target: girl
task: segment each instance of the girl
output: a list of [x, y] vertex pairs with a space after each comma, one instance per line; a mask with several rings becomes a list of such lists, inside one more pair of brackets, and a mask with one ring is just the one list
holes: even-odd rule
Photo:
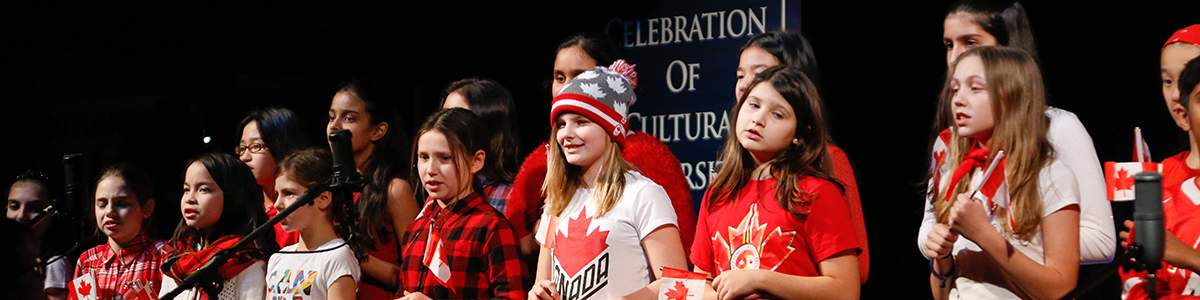
[[[355, 243], [347, 242], [338, 237], [361, 238], [353, 234], [354, 207], [338, 193], [324, 191], [311, 203], [298, 208], [280, 222], [285, 230], [299, 233], [300, 238], [298, 243], [283, 248], [269, 259], [266, 276], [267, 299], [327, 299], [336, 300], [355, 299], [358, 282], [360, 278], [359, 258], [363, 250], [355, 248]], [[279, 170], [275, 185], [279, 197], [275, 204], [276, 210], [281, 211], [294, 203], [310, 187], [327, 181], [333, 173], [332, 158], [328, 150], [311, 148], [296, 151], [282, 159], [277, 166]]]
[[[808, 41], [802, 35], [783, 31], [774, 31], [755, 36], [746, 42], [740, 51], [737, 75], [738, 80], [735, 89], [735, 99], [739, 99], [759, 72], [767, 68], [781, 64], [797, 68], [812, 80], [814, 86], [819, 88], [819, 72], [814, 54]], [[865, 283], [868, 277], [869, 265], [869, 254], [867, 237], [857, 185], [852, 166], [845, 152], [834, 144], [831, 137], [828, 145], [833, 167], [831, 173], [844, 185], [845, 197], [850, 209], [854, 229], [861, 251], [858, 255], [860, 274], [860, 283]]]
[[[634, 166], [622, 158], [621, 151], [628, 141], [626, 117], [628, 106], [637, 100], [628, 76], [602, 67], [596, 67], [582, 73], [566, 85], [555, 98], [551, 110], [552, 126], [546, 180], [541, 190], [547, 195], [545, 212], [541, 218], [536, 237], [546, 249], [540, 253], [535, 286], [529, 293], [529, 298], [552, 299], [610, 299], [621, 297], [652, 299], [657, 297], [662, 267], [688, 268], [680, 238], [676, 214], [664, 189], [635, 170]], [[624, 69], [628, 75], [632, 67]]]
[[[28, 170], [17, 177], [8, 190], [6, 217], [32, 228], [33, 234], [41, 240], [41, 246], [37, 253], [37, 257], [40, 262], [46, 263], [45, 268], [40, 270], [44, 273], [44, 292], [48, 299], [67, 299], [67, 285], [71, 278], [72, 266], [62, 253], [70, 248], [70, 238], [63, 238], [70, 235], [67, 223], [60, 223], [54, 215], [43, 216], [45, 208], [51, 205], [52, 199], [50, 185], [50, 179], [40, 171]], [[33, 221], [41, 217], [37, 223]]]
[[[937, 221], [926, 242], [935, 279], [931, 282], [935, 298], [968, 299], [1060, 298], [1074, 288], [1079, 267], [1079, 192], [1072, 169], [1054, 159], [1054, 148], [1045, 136], [1049, 121], [1044, 112], [1045, 101], [1040, 72], [1033, 57], [1019, 49], [1006, 47], [980, 47], [966, 52], [953, 64], [944, 89], [942, 103], [951, 103], [949, 119], [954, 120], [945, 165], [955, 172], [940, 175], [938, 189], [930, 200], [933, 210], [926, 210], [925, 217]], [[991, 218], [985, 211], [984, 201], [973, 198], [971, 188], [980, 186], [984, 179], [982, 173], [999, 150], [1005, 151], [1006, 167], [1003, 173], [1008, 188], [1007, 205], [990, 205]]]
[[504, 211], [508, 194], [511, 191], [517, 165], [517, 147], [519, 143], [517, 132], [512, 130], [513, 115], [516, 111], [512, 98], [508, 91], [498, 83], [488, 79], [468, 78], [451, 83], [447, 88], [441, 105], [443, 109], [457, 107], [469, 110], [480, 116], [485, 127], [492, 129], [493, 134], [487, 148], [488, 155], [483, 169], [479, 172], [484, 190], [483, 193], [488, 203], [499, 211]]
[[[1183, 87], [1178, 85], [1184, 65], [1189, 61], [1200, 56], [1200, 23], [1176, 31], [1167, 41], [1161, 50], [1160, 65], [1162, 85], [1162, 92], [1168, 109], [1177, 125], [1185, 131], [1192, 131], [1189, 122], [1187, 108], [1182, 105], [1180, 91]], [[1164, 188], [1177, 185], [1184, 180], [1200, 175], [1200, 147], [1193, 136], [1189, 134], [1189, 149], [1171, 157], [1164, 159], [1162, 163]]]
[[113, 299], [117, 297], [135, 298], [135, 284], [143, 284], [149, 287], [149, 295], [158, 295], [163, 274], [159, 267], [165, 257], [164, 241], [149, 238], [145, 229], [153, 227], [153, 213], [155, 205], [152, 186], [148, 176], [138, 168], [125, 164], [115, 164], [104, 169], [97, 181], [93, 209], [98, 231], [108, 237], [106, 243], [92, 248], [83, 253], [77, 262], [74, 274], [75, 278], [88, 274], [94, 275], [98, 299]]
[[[246, 165], [250, 167], [256, 181], [262, 188], [262, 203], [268, 219], [273, 217], [277, 212], [274, 208], [274, 202], [277, 197], [274, 187], [274, 181], [276, 177], [276, 160], [285, 156], [295, 150], [305, 148], [309, 146], [308, 136], [304, 134], [298, 119], [291, 110], [284, 108], [268, 108], [253, 111], [244, 118], [239, 126], [242, 130], [241, 138], [235, 152]], [[298, 235], [284, 231], [277, 223], [275, 229], [275, 238], [280, 248], [297, 242]]]
[[[638, 131], [630, 131], [624, 138], [621, 155], [623, 159], [637, 168], [639, 172], [666, 190], [678, 220], [680, 235], [684, 243], [691, 243], [695, 227], [695, 213], [689, 187], [677, 158], [657, 137]], [[548, 142], [538, 147], [526, 157], [514, 182], [505, 213], [523, 237], [522, 242], [523, 252], [532, 253], [538, 248], [530, 234], [538, 223], [537, 218], [541, 215], [545, 201], [541, 190], [547, 174], [547, 152], [550, 147]], [[601, 35], [577, 34], [558, 46], [551, 86], [551, 96], [559, 96], [563, 87], [581, 73], [592, 68], [615, 65], [617, 48], [611, 41]], [[636, 89], [636, 73], [631, 73], [627, 78], [630, 82], [629, 88]], [[633, 67], [622, 61], [622, 65]]]
[[715, 295], [717, 299], [739, 299], [755, 295], [766, 298], [839, 297], [858, 299], [860, 280], [857, 258], [858, 245], [840, 183], [830, 173], [832, 169], [822, 107], [814, 85], [800, 69], [780, 64], [763, 70], [740, 97], [730, 117], [736, 131], [727, 139], [722, 159], [723, 165], [703, 201], [691, 257], [697, 271], [714, 278], [705, 296]]
[[461, 108], [451, 108], [436, 112], [427, 119], [418, 132], [415, 152], [416, 171], [429, 197], [422, 216], [408, 227], [404, 236], [402, 271], [403, 299], [483, 299], [488, 298], [523, 299], [530, 281], [527, 269], [519, 258], [520, 251], [517, 244], [517, 236], [510, 223], [496, 210], [485, 203], [480, 194], [483, 190], [478, 173], [484, 168], [490, 139], [482, 120], [476, 114]]
[[[167, 248], [172, 257], [163, 263], [164, 275], [159, 296], [163, 296], [176, 287], [179, 282], [208, 262], [212, 256], [233, 246], [253, 230], [267, 220], [266, 215], [260, 207], [261, 187], [254, 182], [254, 175], [248, 167], [232, 155], [221, 153], [210, 153], [201, 155], [189, 161], [184, 175], [183, 192], [180, 205], [183, 216]], [[222, 282], [222, 291], [220, 295], [210, 295], [193, 288], [180, 293], [175, 299], [260, 299], [264, 297], [266, 258], [278, 248], [270, 231], [254, 241], [248, 248], [237, 250], [238, 254], [219, 269]]]
[[360, 245], [367, 250], [368, 255], [361, 265], [365, 278], [358, 294], [360, 299], [390, 299], [398, 285], [398, 248], [403, 229], [414, 220], [420, 208], [414, 197], [411, 184], [407, 181], [405, 169], [408, 165], [407, 139], [402, 129], [399, 115], [392, 107], [392, 99], [386, 97], [382, 87], [366, 81], [355, 81], [347, 84], [335, 94], [330, 107], [326, 134], [339, 130], [346, 129], [352, 131], [352, 144], [357, 170], [366, 177], [367, 183], [355, 199], [358, 211], [362, 213], [356, 222], [359, 231], [368, 236], [364, 241], [375, 241], [370, 245]]
[[[1064, 164], [1072, 170], [1079, 187], [1080, 233], [1080, 261], [1084, 264], [1101, 264], [1110, 262], [1115, 255], [1116, 232], [1112, 222], [1112, 209], [1106, 198], [1105, 185], [1099, 160], [1089, 134], [1077, 117], [1071, 112], [1047, 105], [1044, 110], [1050, 122], [1045, 135], [1057, 153], [1056, 160]], [[943, 43], [946, 49], [946, 63], [950, 66], [960, 54], [970, 49], [981, 46], [1010, 46], [1025, 50], [1036, 62], [1038, 57], [1031, 27], [1021, 4], [1017, 2], [969, 0], [963, 0], [954, 4], [948, 12], [944, 21]], [[941, 132], [935, 140], [931, 157], [931, 179], [939, 178], [940, 174], [952, 171], [945, 169], [949, 166], [941, 163], [939, 157], [944, 157], [949, 143], [950, 131], [946, 129], [951, 126], [950, 98], [943, 97], [937, 108], [943, 110], [936, 115], [934, 130]], [[918, 248], [927, 259], [933, 259], [926, 245], [928, 234], [935, 226], [935, 220], [926, 218], [923, 222], [918, 235]], [[926, 205], [926, 211], [932, 210], [932, 206]], [[937, 180], [930, 180], [935, 185], [939, 184]]]

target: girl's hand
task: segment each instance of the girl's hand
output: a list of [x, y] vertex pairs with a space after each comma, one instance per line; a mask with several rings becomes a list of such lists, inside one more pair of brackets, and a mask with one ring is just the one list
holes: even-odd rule
[[407, 291], [403, 291], [404, 296], [398, 299], [402, 300], [430, 300], [432, 299], [420, 292], [411, 293]]
[[983, 206], [983, 202], [969, 197], [966, 193], [958, 195], [957, 199], [950, 211], [949, 223], [950, 227], [963, 236], [973, 241], [977, 239], [977, 235], [988, 230], [996, 231], [989, 221], [987, 215]]
[[757, 284], [764, 281], [765, 276], [764, 272], [768, 273], [774, 271], [766, 270], [754, 269], [752, 270], [732, 270], [723, 272], [713, 280], [712, 285], [715, 291], [718, 300], [737, 299], [757, 298], [760, 288]]
[[1119, 233], [1119, 237], [1121, 240], [1121, 246], [1128, 247], [1133, 238], [1132, 231], [1134, 227], [1134, 221], [1130, 220], [1125, 220], [1122, 224], [1130, 230], [1128, 231], [1122, 231]]
[[550, 280], [542, 280], [542, 281], [535, 283], [529, 293], [529, 300], [558, 300], [560, 297], [556, 285]]
[[926, 243], [925, 241], [926, 251], [926, 256], [933, 258], [942, 258], [951, 254], [955, 243], [959, 237], [959, 234], [951, 229], [950, 225], [938, 223], [934, 225], [933, 229], [928, 233]]

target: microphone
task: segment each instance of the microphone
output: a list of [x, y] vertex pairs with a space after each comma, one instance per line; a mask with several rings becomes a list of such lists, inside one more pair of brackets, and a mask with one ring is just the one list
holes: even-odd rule
[[64, 168], [64, 177], [65, 183], [64, 188], [65, 196], [63, 200], [58, 206], [64, 208], [61, 210], [70, 216], [81, 215], [82, 209], [78, 203], [85, 203], [80, 199], [83, 195], [82, 188], [77, 179], [77, 173], [81, 168], [79, 166], [82, 160], [82, 154], [78, 153], [64, 155], [62, 159]]
[[334, 161], [333, 168], [334, 172], [331, 178], [331, 185], [335, 187], [352, 187], [361, 183], [362, 177], [357, 171], [353, 155], [353, 151], [351, 141], [352, 133], [348, 130], [339, 130], [330, 133], [328, 137], [331, 145], [331, 150]]
[[1135, 223], [1134, 229], [1135, 243], [1142, 245], [1142, 251], [1136, 258], [1138, 263], [1144, 264], [1147, 272], [1145, 284], [1146, 293], [1151, 299], [1155, 298], [1156, 271], [1160, 269], [1164, 251], [1164, 243], [1165, 225], [1163, 219], [1162, 192], [1162, 175], [1157, 172], [1142, 172], [1134, 175], [1135, 187], [1135, 194], [1133, 219]]

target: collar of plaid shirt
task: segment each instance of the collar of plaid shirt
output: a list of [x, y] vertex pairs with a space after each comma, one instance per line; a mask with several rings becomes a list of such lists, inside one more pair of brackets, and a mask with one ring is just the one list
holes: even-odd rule
[[114, 259], [117, 259], [120, 265], [128, 265], [136, 262], [136, 257], [151, 246], [151, 242], [144, 232], [141, 232], [132, 239], [129, 245], [120, 250], [116, 250], [106, 243], [103, 245], [110, 251], [99, 251], [97, 254], [100, 262], [105, 265], [112, 264]]
[[432, 217], [432, 222], [438, 230], [443, 229], [443, 224], [452, 223], [469, 211], [477, 208], [485, 203], [482, 197], [476, 193], [473, 192], [468, 194], [465, 198], [455, 201], [444, 207], [437, 204], [437, 200], [430, 198], [429, 204], [431, 207], [426, 209]]

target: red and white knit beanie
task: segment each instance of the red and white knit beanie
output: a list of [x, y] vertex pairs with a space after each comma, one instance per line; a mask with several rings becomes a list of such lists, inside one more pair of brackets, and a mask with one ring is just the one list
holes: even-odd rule
[[635, 68], [623, 60], [617, 60], [609, 67], [595, 67], [584, 72], [574, 78], [560, 90], [557, 96], [553, 99], [551, 111], [551, 124], [560, 115], [567, 112], [580, 114], [602, 126], [619, 144], [623, 146], [625, 138], [629, 133], [627, 118], [628, 110], [637, 100], [633, 91], [637, 83]]

